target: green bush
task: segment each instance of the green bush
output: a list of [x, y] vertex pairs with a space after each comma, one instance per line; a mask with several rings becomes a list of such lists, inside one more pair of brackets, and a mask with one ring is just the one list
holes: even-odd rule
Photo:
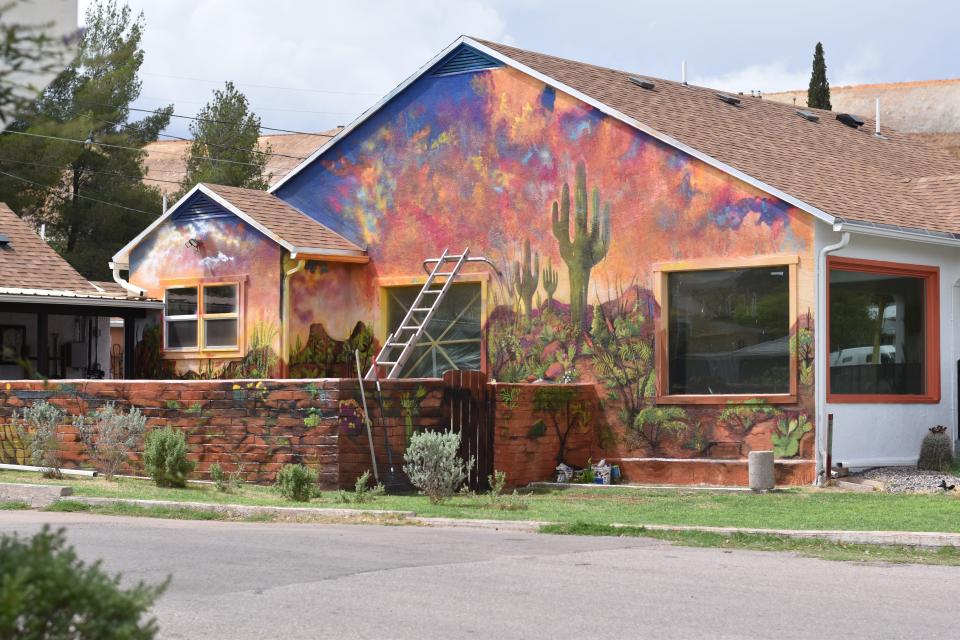
[[63, 450], [57, 435], [58, 428], [63, 422], [66, 415], [64, 411], [44, 400], [42, 400], [22, 409], [22, 413], [13, 412], [11, 420], [32, 464], [43, 468], [45, 476], [58, 478], [62, 477], [61, 468], [63, 464]]
[[103, 572], [99, 562], [88, 565], [78, 559], [72, 547], [67, 546], [62, 530], [52, 534], [46, 526], [41, 532], [28, 539], [4, 535], [0, 541], [0, 637], [28, 640], [53, 639], [88, 640], [137, 640], [155, 638], [158, 628], [155, 619], [144, 619], [147, 611], [166, 588], [166, 583], [149, 587], [142, 582], [129, 589], [120, 587], [120, 576], [111, 576]]
[[210, 476], [217, 491], [224, 493], [232, 493], [238, 490], [243, 482], [243, 465], [237, 464], [236, 468], [231, 472], [226, 472], [219, 463], [213, 463], [209, 469]]
[[182, 431], [167, 427], [163, 429], [156, 429], [150, 432], [146, 438], [144, 450], [144, 462], [148, 473], [159, 487], [185, 487], [187, 476], [194, 468], [194, 463], [187, 459], [187, 447], [186, 438]]
[[371, 502], [385, 493], [385, 489], [382, 483], [378, 483], [371, 487], [370, 485], [371, 477], [370, 471], [366, 470], [356, 481], [353, 493], [341, 490], [337, 494], [336, 498], [337, 502], [362, 504]]
[[278, 492], [287, 499], [303, 502], [309, 501], [313, 494], [318, 478], [317, 472], [302, 464], [288, 464], [283, 466], [277, 475], [275, 487]]
[[454, 494], [465, 480], [474, 462], [473, 456], [466, 463], [457, 455], [460, 443], [460, 434], [451, 432], [424, 432], [412, 434], [410, 443], [404, 455], [404, 470], [413, 485], [430, 498], [432, 504], [439, 504]]

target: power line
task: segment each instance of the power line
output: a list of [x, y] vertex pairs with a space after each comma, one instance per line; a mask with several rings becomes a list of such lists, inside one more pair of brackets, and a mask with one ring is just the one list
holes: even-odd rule
[[[274, 111], [298, 113], [304, 113], [326, 115], [355, 115], [355, 111], [346, 112], [336, 111], [323, 111], [285, 108], [277, 107], [261, 107], [255, 108], [251, 105], [250, 109], [255, 112], [266, 111]], [[207, 102], [200, 100], [178, 99], [179, 98], [168, 99], [152, 96], [142, 96], [140, 98], [165, 102], [181, 103], [194, 104], [207, 104]]]
[[[94, 170], [84, 170], [84, 173], [102, 175], [108, 175], [138, 181], [144, 181], [161, 182], [180, 185], [182, 182], [157, 178], [152, 178], [147, 175], [140, 177], [114, 172]], [[8, 158], [0, 158], [0, 163], [5, 162], [15, 163], [25, 165], [50, 168], [59, 169], [65, 171], [69, 169], [61, 165], [25, 161]]]
[[130, 211], [149, 215], [155, 218], [159, 216], [160, 214], [134, 208], [94, 198], [81, 194], [72, 194], [69, 196], [64, 196], [52, 187], [0, 170], [0, 174], [43, 189], [48, 191], [65, 202], [75, 197], [87, 200], [101, 204], [111, 206]]
[[[142, 148], [111, 144], [89, 140], [83, 140], [11, 130], [7, 129], [0, 133], [7, 134], [22, 135], [65, 142], [84, 144], [95, 144], [102, 147], [113, 148], [143, 152]], [[189, 155], [188, 153], [187, 157], [214, 162], [220, 162], [230, 164], [259, 167], [259, 164], [254, 163], [201, 156]], [[162, 153], [170, 155], [183, 156], [179, 152], [168, 151], [152, 150], [149, 153]]]
[[[302, 160], [306, 159], [305, 157], [295, 156], [284, 154], [263, 151], [252, 149], [246, 149], [213, 143], [206, 142], [205, 145], [226, 150], [255, 153], [266, 156], [273, 156], [287, 158], [297, 160]], [[173, 139], [193, 143], [193, 139], [178, 136], [161, 132], [156, 135], [167, 137]], [[93, 118], [99, 121], [108, 124], [119, 127], [128, 126], [121, 123], [115, 122], [100, 118]]]
[[[257, 84], [237, 81], [233, 83], [239, 86], [244, 86], [260, 88], [318, 93], [340, 95], [377, 96], [381, 94], [371, 92], [359, 92], [332, 90], [308, 88], [286, 87], [281, 86]], [[173, 75], [141, 72], [141, 75], [185, 80], [199, 82], [210, 83], [220, 85], [222, 81]]]

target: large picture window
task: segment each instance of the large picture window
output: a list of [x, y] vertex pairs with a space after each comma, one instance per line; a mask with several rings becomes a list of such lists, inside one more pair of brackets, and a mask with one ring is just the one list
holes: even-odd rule
[[[481, 329], [481, 285], [477, 283], [459, 283], [451, 286], [417, 344], [401, 375], [405, 377], [439, 377], [447, 370], [478, 370], [481, 365], [482, 334]], [[420, 290], [421, 286], [386, 287], [387, 330], [391, 333], [396, 331]]]
[[170, 287], [165, 292], [165, 349], [171, 351], [216, 350], [235, 350], [239, 348], [239, 287], [236, 283]]
[[662, 270], [660, 282], [661, 313], [658, 352], [659, 402], [722, 402], [752, 398], [790, 402], [796, 393], [795, 359], [790, 348], [791, 328], [795, 314], [796, 260], [764, 258], [745, 261], [746, 265], [709, 263], [700, 268], [695, 263]]
[[829, 395], [832, 402], [914, 402], [937, 401], [939, 397], [938, 279], [937, 268], [838, 258], [831, 258], [829, 265]]

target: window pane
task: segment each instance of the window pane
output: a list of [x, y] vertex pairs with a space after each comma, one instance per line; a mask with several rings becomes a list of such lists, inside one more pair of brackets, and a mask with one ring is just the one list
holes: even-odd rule
[[166, 290], [166, 298], [165, 315], [169, 316], [186, 315], [195, 315], [197, 312], [197, 287], [190, 287], [188, 288], [174, 288]]
[[743, 394], [788, 393], [790, 380], [789, 363], [789, 269], [786, 266], [668, 273], [668, 296], [669, 394]]
[[204, 287], [204, 314], [237, 313], [237, 289], [236, 285], [215, 285]]
[[830, 391], [837, 394], [923, 394], [925, 390], [924, 278], [891, 274], [855, 272], [832, 269], [830, 273]]
[[237, 319], [216, 319], [214, 320], [205, 320], [205, 347], [232, 347], [237, 345]]
[[[403, 377], [438, 377], [448, 370], [479, 370], [481, 360], [481, 285], [474, 283], [454, 284], [444, 298], [410, 358], [402, 374]], [[388, 289], [387, 321], [390, 332], [395, 331], [420, 290], [419, 286], [407, 287], [392, 287]], [[393, 355], [400, 353], [398, 348]]]
[[197, 347], [197, 320], [189, 321], [167, 321], [166, 326], [166, 342], [167, 348], [175, 349], [180, 348], [193, 348]]

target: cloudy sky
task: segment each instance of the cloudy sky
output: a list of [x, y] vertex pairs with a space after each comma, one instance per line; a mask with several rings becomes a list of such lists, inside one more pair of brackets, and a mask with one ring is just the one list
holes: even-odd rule
[[[592, 0], [460, 0], [444, 2], [421, 0], [201, 0], [128, 0], [146, 19], [142, 95], [137, 106], [151, 108], [173, 102], [177, 113], [194, 116], [223, 80], [233, 80], [245, 93], [266, 126], [315, 132], [348, 123], [458, 36], [468, 34], [547, 53], [657, 77], [679, 79], [681, 60], [687, 60], [691, 82], [731, 91], [774, 91], [806, 87], [815, 41], [824, 42], [831, 85], [960, 77], [960, 4], [951, 0], [888, 1], [756, 0]], [[176, 120], [167, 132], [185, 136], [188, 121]], [[80, 1], [81, 16], [90, 2]]]

